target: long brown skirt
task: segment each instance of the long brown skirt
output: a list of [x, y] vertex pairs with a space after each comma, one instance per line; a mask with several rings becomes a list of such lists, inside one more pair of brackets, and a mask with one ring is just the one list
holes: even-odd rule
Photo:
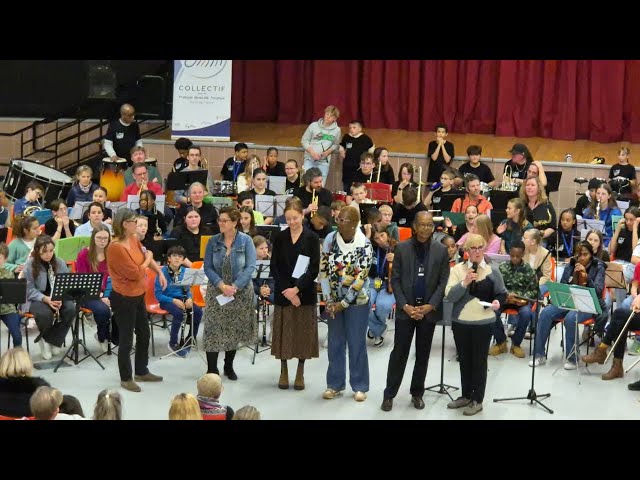
[[271, 352], [277, 359], [286, 360], [294, 358], [302, 360], [319, 357], [318, 331], [315, 305], [303, 305], [299, 307], [289, 306], [284, 307], [276, 305], [274, 311], [272, 329], [272, 343]]

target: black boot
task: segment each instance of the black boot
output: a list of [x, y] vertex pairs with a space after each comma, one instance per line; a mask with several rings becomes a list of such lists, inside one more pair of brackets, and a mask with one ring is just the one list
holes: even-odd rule
[[218, 352], [206, 352], [208, 366], [207, 373], [211, 373], [219, 375], [219, 371], [217, 367], [218, 356]]
[[640, 381], [637, 381], [630, 384], [628, 384], [628, 389], [634, 391], [640, 391]]
[[238, 379], [238, 378], [233, 368], [233, 361], [236, 354], [236, 350], [235, 350], [225, 352], [224, 369], [224, 373], [228, 378], [230, 380], [234, 381]]

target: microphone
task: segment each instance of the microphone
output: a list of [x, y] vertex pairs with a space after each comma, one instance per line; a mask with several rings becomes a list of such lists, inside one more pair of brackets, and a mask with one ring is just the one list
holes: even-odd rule
[[[473, 262], [472, 264], [472, 268], [474, 273], [477, 273], [478, 268], [478, 264], [477, 262]], [[471, 282], [470, 286], [470, 290], [473, 291], [475, 288], [475, 280]]]

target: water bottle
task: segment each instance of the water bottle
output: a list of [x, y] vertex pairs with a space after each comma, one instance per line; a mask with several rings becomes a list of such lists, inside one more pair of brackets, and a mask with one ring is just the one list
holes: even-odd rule
[[569, 153], [568, 152], [565, 156], [565, 162], [568, 163], [572, 163], [573, 161], [572, 155]]

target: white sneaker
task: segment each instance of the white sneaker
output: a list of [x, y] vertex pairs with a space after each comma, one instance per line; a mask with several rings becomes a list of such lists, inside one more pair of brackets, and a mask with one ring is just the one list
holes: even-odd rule
[[567, 361], [566, 363], [565, 361], [564, 368], [566, 370], [573, 370], [577, 369], [577, 364], [571, 361]]
[[108, 350], [108, 341], [106, 340], [102, 342], [99, 341], [99, 338], [97, 332], [94, 334], [94, 338], [98, 343], [99, 344], [102, 351], [103, 352], [107, 352]]
[[508, 327], [507, 334], [508, 337], [512, 337], [514, 335], [516, 328], [515, 330], [515, 326], [510, 324]]
[[40, 347], [41, 355], [44, 360], [48, 360], [52, 358], [52, 356], [49, 344], [44, 341], [42, 338], [39, 342]]
[[58, 355], [61, 351], [61, 347], [58, 347], [51, 344], [49, 344], [49, 345], [52, 355]]
[[535, 363], [535, 367], [538, 367], [544, 365], [546, 362], [546, 358], [544, 357], [536, 357], [535, 360], [530, 360], [529, 362], [529, 366], [532, 367], [534, 366], [534, 362]]

